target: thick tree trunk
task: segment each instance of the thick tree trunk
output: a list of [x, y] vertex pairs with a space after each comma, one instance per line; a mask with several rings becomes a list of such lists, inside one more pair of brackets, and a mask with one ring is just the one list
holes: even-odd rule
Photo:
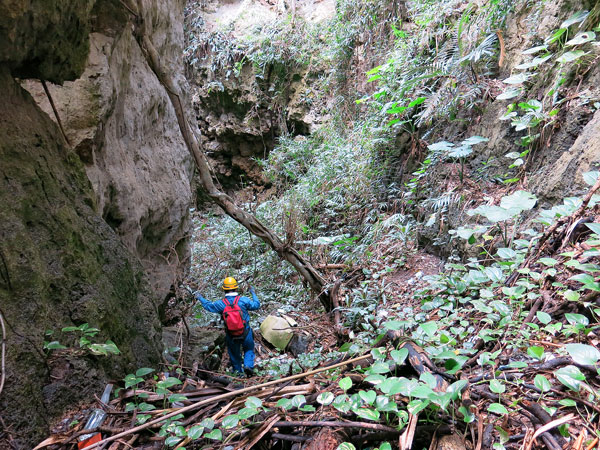
[[319, 272], [293, 248], [288, 246], [273, 232], [265, 226], [253, 216], [236, 205], [230, 196], [222, 192], [215, 186], [208, 161], [204, 153], [201, 149], [188, 119], [179, 91], [172, 78], [161, 64], [159, 56], [146, 31], [144, 22], [142, 0], [137, 0], [137, 5], [129, 0], [126, 7], [135, 17], [134, 35], [150, 67], [166, 90], [176, 114], [179, 126], [185, 142], [195, 161], [201, 183], [208, 196], [231, 217], [248, 229], [251, 233], [260, 238], [266, 243], [283, 259], [289, 262], [309, 285], [327, 311], [331, 311], [332, 307], [329, 294], [326, 288], [326, 282]]

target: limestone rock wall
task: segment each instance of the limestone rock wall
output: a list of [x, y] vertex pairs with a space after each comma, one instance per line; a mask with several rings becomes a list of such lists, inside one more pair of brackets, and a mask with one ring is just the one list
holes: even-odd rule
[[[306, 135], [317, 129], [325, 119], [316, 106], [311, 104], [311, 84], [318, 84], [324, 68], [303, 65], [293, 58], [283, 62], [276, 58], [260, 67], [250, 58], [251, 54], [260, 52], [259, 47], [248, 45], [248, 38], [257, 28], [277, 19], [282, 12], [267, 2], [255, 2], [210, 0], [202, 1], [188, 0], [186, 22], [186, 60], [192, 95], [192, 102], [200, 130], [203, 147], [211, 160], [215, 173], [224, 189], [232, 191], [251, 183], [261, 186], [268, 184], [256, 159], [264, 159], [277, 144], [277, 138], [282, 135]], [[333, 2], [326, 1], [315, 4], [312, 0], [302, 4], [300, 12], [307, 20], [322, 20], [332, 14]]]
[[306, 73], [287, 74], [282, 77], [274, 73], [268, 73], [262, 81], [257, 77], [253, 65], [248, 61], [239, 61], [239, 76], [226, 76], [227, 69], [212, 70], [218, 55], [209, 52], [191, 67], [193, 92], [192, 101], [199, 127], [202, 133], [201, 139], [219, 180], [226, 190], [242, 186], [248, 180], [254, 183], [263, 184], [262, 171], [254, 158], [264, 159], [275, 146], [277, 137], [283, 134], [305, 135], [312, 131], [312, 120], [316, 120], [310, 113], [310, 108], [301, 101], [301, 93], [307, 89]]
[[[33, 448], [68, 408], [92, 401], [94, 394], [100, 394], [107, 380], [116, 380], [139, 367], [156, 365], [161, 351], [159, 310], [187, 257], [188, 209], [191, 202], [191, 162], [183, 145], [169, 101], [143, 60], [131, 33], [129, 20], [119, 0], [32, 0], [21, 2], [0, 0], [0, 163], [0, 310], [7, 326], [6, 384], [0, 396], [0, 411], [7, 433], [0, 435], [0, 448], [9, 447], [8, 438], [19, 448]], [[179, 82], [184, 83], [180, 61], [182, 41], [182, 1], [143, 0], [153, 40], [167, 66], [173, 67]], [[119, 347], [121, 355], [97, 356], [79, 347], [75, 334], [61, 333], [61, 328], [85, 323], [102, 331], [93, 339], [100, 344], [110, 339]], [[65, 142], [37, 79], [47, 80], [71, 145]], [[44, 350], [44, 341], [58, 340], [66, 349]]]
[[[107, 379], [124, 376], [127, 370], [157, 361], [160, 349], [160, 328], [155, 297], [149, 288], [141, 266], [96, 212], [94, 195], [79, 158], [65, 147], [56, 126], [37, 106], [27, 92], [17, 85], [6, 71], [2, 71], [0, 82], [5, 101], [0, 114], [0, 308], [7, 326], [6, 385], [0, 397], [1, 415], [19, 448], [30, 448], [48, 432], [48, 427], [70, 406], [93, 399], [93, 393], [99, 393]], [[101, 330], [97, 343], [112, 339], [122, 352], [120, 356], [94, 357], [80, 351], [74, 338], [60, 333], [62, 327], [87, 323]], [[44, 340], [58, 340], [70, 349], [58, 352], [43, 351]]]
[[0, 61], [13, 75], [21, 78], [38, 77], [43, 74], [45, 79], [59, 83], [67, 79], [72, 79], [79, 75], [83, 69], [88, 52], [90, 24], [90, 12], [96, 0], [66, 1], [52, 0], [25, 0], [19, 1], [1, 0], [0, 5]]
[[[94, 191], [99, 213], [121, 238], [123, 242], [141, 261], [159, 297], [166, 298], [188, 263], [189, 253], [189, 208], [192, 201], [191, 183], [193, 164], [180, 133], [174, 112], [165, 91], [147, 65], [128, 24], [128, 17], [117, 2], [98, 2], [92, 12], [92, 32], [90, 36], [90, 50], [84, 73], [77, 80], [58, 85], [48, 85], [69, 141], [83, 162]], [[172, 68], [177, 81], [186, 93], [182, 57], [183, 35], [183, 0], [172, 2], [146, 0], [144, 4], [149, 32], [165, 66]], [[49, 116], [55, 118], [48, 100], [39, 82], [30, 80], [25, 85]]]
[[564, 197], [568, 193], [583, 195], [589, 188], [583, 180], [583, 173], [600, 169], [600, 112], [596, 111], [592, 119], [584, 127], [571, 147], [567, 150], [559, 153], [558, 159], [552, 164], [543, 167], [534, 179], [532, 185], [535, 192], [548, 198], [558, 200]]

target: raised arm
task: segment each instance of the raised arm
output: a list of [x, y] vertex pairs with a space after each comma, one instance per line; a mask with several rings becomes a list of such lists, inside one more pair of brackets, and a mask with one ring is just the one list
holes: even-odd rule
[[222, 313], [224, 309], [224, 306], [222, 301], [211, 302], [206, 299], [198, 292], [197, 293], [196, 291], [195, 296], [201, 303], [204, 309], [210, 312], [217, 313]]
[[250, 288], [250, 292], [252, 296], [252, 298], [248, 300], [247, 305], [247, 309], [250, 310], [256, 310], [260, 308], [260, 302], [252, 286]]

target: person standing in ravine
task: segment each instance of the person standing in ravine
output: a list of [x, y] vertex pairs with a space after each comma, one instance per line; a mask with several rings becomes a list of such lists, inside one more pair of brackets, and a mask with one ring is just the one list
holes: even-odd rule
[[253, 332], [249, 325], [250, 317], [248, 311], [259, 310], [260, 302], [252, 286], [250, 286], [251, 299], [237, 294], [238, 282], [232, 277], [226, 277], [223, 283], [224, 298], [215, 302], [211, 302], [206, 299], [198, 292], [194, 293], [206, 311], [221, 314], [225, 325], [227, 348], [233, 371], [238, 374], [244, 373], [249, 377], [253, 376], [254, 370], [254, 361], [255, 357]]

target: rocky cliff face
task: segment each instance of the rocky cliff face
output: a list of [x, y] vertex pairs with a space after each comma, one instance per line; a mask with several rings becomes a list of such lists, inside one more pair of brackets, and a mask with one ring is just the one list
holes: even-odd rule
[[[590, 189], [583, 179], [584, 172], [596, 170], [600, 167], [597, 132], [600, 128], [600, 117], [598, 111], [600, 68], [595, 62], [599, 55], [595, 42], [585, 47], [562, 44], [549, 47], [548, 63], [526, 67], [536, 55], [528, 55], [534, 47], [542, 45], [575, 14], [591, 11], [588, 20], [567, 25], [569, 38], [594, 27], [598, 12], [597, 2], [561, 0], [542, 6], [536, 3], [523, 4], [509, 13], [503, 31], [502, 65], [499, 53], [487, 81], [490, 95], [475, 107], [459, 109], [455, 120], [437, 119], [428, 130], [421, 130], [428, 144], [440, 141], [458, 142], [469, 136], [481, 136], [490, 139], [465, 160], [468, 176], [475, 184], [459, 183], [457, 163], [448, 160], [432, 169], [427, 188], [421, 191], [419, 200], [434, 199], [447, 202], [449, 206], [441, 208], [441, 212], [428, 205], [414, 207], [414, 215], [421, 221], [429, 223], [420, 235], [421, 243], [433, 251], [447, 256], [457, 249], [465, 254], [479, 250], [461, 239], [449, 240], [447, 230], [470, 226], [482, 220], [479, 216], [469, 217], [464, 212], [483, 203], [496, 204], [498, 199], [517, 187], [537, 195], [538, 207], [547, 208], [560, 203], [566, 197], [583, 195]], [[410, 140], [398, 141], [402, 163], [395, 181], [409, 181], [416, 166], [410, 159]], [[570, 64], [557, 62], [557, 56], [574, 49], [584, 49], [588, 58]], [[529, 101], [535, 105], [538, 122], [527, 125], [525, 113]], [[520, 90], [517, 96], [505, 99], [496, 97], [514, 87]], [[528, 83], [509, 84], [509, 77], [526, 76]], [[508, 114], [512, 112], [525, 123], [525, 127], [517, 127]], [[511, 154], [522, 155], [521, 165], [512, 166]]]
[[[544, 127], [532, 128], [528, 134], [540, 133], [538, 143], [532, 146], [526, 169], [530, 172], [528, 186], [541, 200], [551, 203], [561, 202], [564, 197], [583, 194], [588, 188], [581, 175], [600, 166], [600, 154], [597, 150], [597, 134], [599, 118], [594, 104], [600, 96], [600, 67], [596, 64], [582, 64], [579, 68], [575, 65], [560, 67], [549, 65], [537, 67], [538, 75], [526, 90], [528, 99], [539, 100], [544, 103]], [[567, 0], [560, 0], [542, 8], [533, 6], [515, 11], [508, 19], [506, 33], [506, 61], [499, 71], [498, 80], [504, 80], [514, 74], [522, 73], [516, 67], [529, 58], [523, 53], [542, 42], [556, 30], [561, 29], [561, 23], [576, 13], [594, 7], [591, 2], [574, 2]], [[491, 138], [485, 149], [473, 162], [474, 168], [483, 161], [496, 159], [493, 163], [499, 174], [506, 170], [508, 159], [504, 156], [511, 152], [522, 152], [526, 147], [518, 143], [527, 135], [524, 131], [517, 132], [508, 121], [499, 120], [513, 100], [496, 100], [489, 104], [470, 132]], [[558, 111], [557, 119], [547, 118], [548, 111], [554, 108]], [[551, 101], [551, 90], [557, 90], [556, 98], [561, 102]], [[563, 78], [562, 85], [555, 86], [559, 74]], [[572, 31], [579, 31], [576, 25]], [[506, 84], [500, 86], [506, 88]]]
[[[98, 209], [105, 221], [114, 229], [131, 252], [140, 259], [159, 297], [165, 298], [185, 267], [189, 257], [189, 206], [191, 202], [191, 180], [193, 164], [179, 131], [174, 113], [164, 89], [148, 67], [127, 23], [129, 17], [118, 3], [98, 2], [92, 12], [92, 31], [89, 38], [90, 50], [84, 73], [76, 80], [48, 87], [69, 141], [83, 163], [94, 190]], [[183, 34], [183, 0], [169, 3], [154, 0], [145, 2], [146, 21], [153, 41], [165, 66], [172, 68], [178, 84], [184, 85], [182, 58]], [[38, 81], [24, 83], [43, 110], [56, 120], [47, 97]]]
[[[88, 401], [101, 391], [106, 380], [118, 378], [138, 367], [157, 363], [160, 350], [160, 324], [158, 311], [187, 256], [188, 209], [191, 199], [191, 165], [177, 131], [174, 115], [165, 95], [141, 57], [120, 2], [111, 0], [85, 1], [32, 0], [28, 2], [0, 2], [0, 87], [4, 99], [0, 111], [0, 309], [7, 326], [6, 385], [0, 396], [0, 415], [8, 429], [0, 440], [0, 448], [8, 447], [7, 438], [20, 448], [31, 448], [70, 405]], [[177, 69], [182, 40], [182, 3], [144, 0], [154, 43], [170, 66]], [[76, 333], [61, 333], [62, 327], [87, 323], [101, 330], [93, 342], [114, 341], [122, 355], [96, 356], [79, 347]], [[49, 85], [71, 145], [66, 144], [42, 95], [38, 80], [26, 83], [40, 105], [13, 78], [39, 78], [63, 85]], [[57, 340], [69, 348], [43, 351], [43, 342]]]
[[[266, 55], [260, 63], [252, 60], [252, 56], [264, 52], [258, 45], [248, 43], [248, 36], [255, 34], [255, 28], [276, 20], [281, 11], [268, 3], [232, 1], [226, 2], [211, 0], [202, 2], [189, 1], [186, 20], [188, 77], [192, 85], [192, 101], [205, 150], [211, 159], [216, 175], [225, 189], [229, 190], [243, 186], [249, 181], [259, 185], [266, 183], [256, 159], [264, 159], [277, 144], [277, 138], [282, 135], [306, 135], [318, 128], [325, 118], [311, 102], [311, 84], [318, 83], [323, 68], [309, 67], [288, 54], [270, 59]], [[314, 5], [309, 1], [303, 13], [308, 20], [321, 20], [332, 12], [322, 10], [330, 1]], [[272, 36], [277, 40], [273, 45], [283, 47], [283, 37]], [[309, 19], [310, 13], [316, 16]]]

